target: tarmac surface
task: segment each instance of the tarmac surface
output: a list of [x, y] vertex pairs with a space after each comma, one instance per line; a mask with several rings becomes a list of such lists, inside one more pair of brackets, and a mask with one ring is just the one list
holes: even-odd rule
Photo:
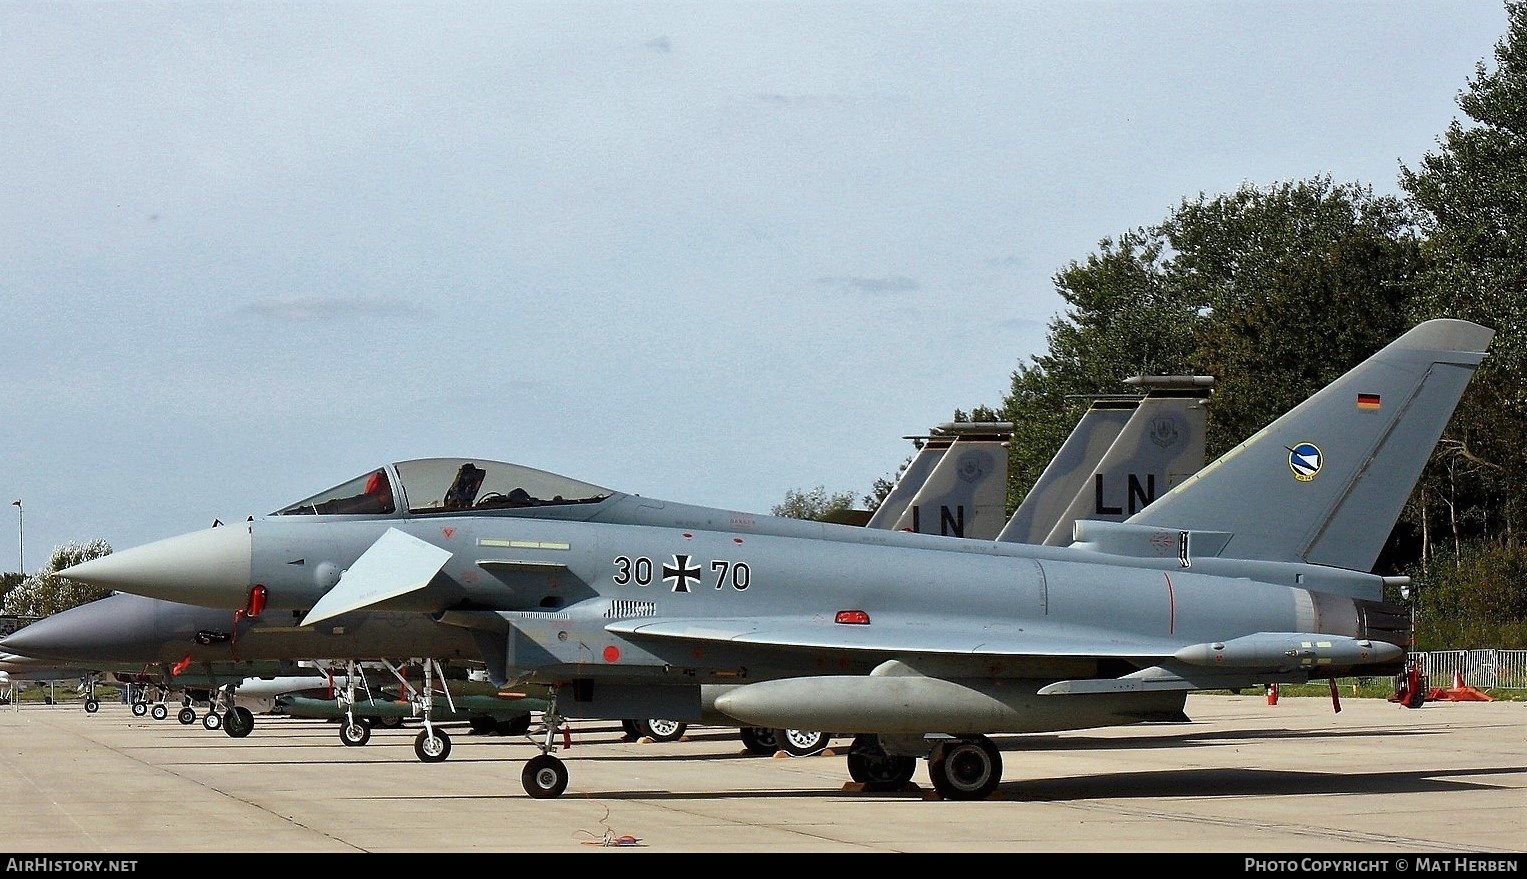
[[1432, 702], [1413, 710], [1379, 699], [1343, 698], [1339, 714], [1327, 698], [1193, 695], [1187, 704], [1192, 723], [1002, 737], [1004, 781], [993, 799], [946, 803], [934, 795], [923, 763], [907, 791], [868, 794], [849, 782], [844, 762], [848, 738], [834, 740], [837, 753], [806, 757], [745, 755], [734, 729], [697, 726], [680, 742], [623, 741], [619, 723], [578, 721], [561, 756], [572, 776], [560, 799], [534, 800], [521, 788], [520, 767], [539, 750], [526, 738], [471, 734], [464, 726], [446, 727], [454, 745], [445, 762], [422, 763], [412, 747], [418, 728], [378, 729], [363, 747], [342, 745], [335, 722], [262, 715], [244, 739], [176, 721], [137, 717], [117, 701], [87, 715], [79, 700], [0, 706], [0, 763], [7, 845], [14, 852], [109, 856], [138, 853], [551, 852], [1032, 852], [1520, 855], [1527, 846], [1527, 702]]

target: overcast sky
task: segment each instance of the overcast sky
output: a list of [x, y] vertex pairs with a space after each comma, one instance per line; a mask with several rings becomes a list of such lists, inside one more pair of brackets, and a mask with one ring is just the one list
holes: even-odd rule
[[999, 405], [1015, 368], [1043, 350], [1046, 324], [1064, 308], [1052, 277], [1110, 236], [1164, 219], [1183, 199], [1322, 175], [1395, 193], [1401, 164], [1415, 166], [1460, 113], [1455, 98], [1507, 30], [1503, 4], [1490, 0], [1335, 2], [427, 2], [11, 2], [0, 6], [0, 281], [5, 309], [2, 501], [22, 500], [11, 540], [0, 539], [0, 570], [39, 569], [58, 545], [102, 539], [119, 549], [273, 510], [391, 460], [460, 455], [521, 463], [646, 496], [761, 512], [812, 486], [864, 495], [914, 451], [906, 438], [980, 404]]

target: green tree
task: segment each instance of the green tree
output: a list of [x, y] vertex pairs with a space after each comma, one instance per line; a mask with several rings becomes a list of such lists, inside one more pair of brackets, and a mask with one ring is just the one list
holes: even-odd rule
[[1415, 318], [1447, 316], [1472, 320], [1497, 330], [1490, 351], [1461, 401], [1442, 443], [1443, 454], [1428, 469], [1416, 514], [1446, 541], [1456, 561], [1464, 541], [1475, 536], [1507, 545], [1519, 541], [1527, 500], [1527, 347], [1527, 2], [1506, 2], [1508, 32], [1495, 47], [1493, 69], [1481, 61], [1457, 102], [1471, 122], [1454, 119], [1439, 141], [1438, 149], [1425, 155], [1417, 168], [1402, 167], [1401, 184], [1423, 213], [1427, 286], [1415, 304]]
[[3, 597], [16, 587], [22, 584], [26, 579], [26, 574], [18, 572], [9, 572], [0, 575], [0, 606], [3, 606]]
[[1186, 200], [1162, 222], [1101, 242], [1100, 251], [1061, 270], [1054, 280], [1067, 309], [1050, 322], [1047, 351], [1018, 368], [996, 418], [1018, 426], [1010, 451], [1009, 510], [1015, 507], [1057, 451], [1087, 405], [1086, 395], [1133, 392], [1121, 380], [1141, 374], [1213, 375], [1218, 382], [1210, 404], [1206, 454], [1215, 458], [1393, 339], [1405, 328], [1405, 314], [1420, 271], [1419, 232], [1413, 213], [1399, 198], [1376, 196], [1368, 187], [1318, 177], [1261, 188], [1246, 184], [1232, 193]]
[[92, 587], [58, 576], [56, 572], [83, 562], [110, 554], [113, 550], [105, 541], [97, 539], [86, 544], [70, 543], [56, 548], [45, 567], [5, 594], [3, 610], [5, 615], [43, 617], [110, 595], [110, 590]]
[[820, 485], [808, 491], [788, 490], [784, 503], [774, 506], [771, 510], [772, 515], [808, 520], [825, 521], [835, 514], [847, 512], [853, 508], [855, 497], [853, 492], [846, 492], [829, 493], [824, 486]]

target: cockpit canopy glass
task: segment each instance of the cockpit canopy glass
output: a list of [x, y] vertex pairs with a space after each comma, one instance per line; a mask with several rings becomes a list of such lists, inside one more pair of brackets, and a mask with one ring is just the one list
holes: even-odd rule
[[272, 515], [318, 514], [323, 515], [354, 514], [391, 514], [396, 508], [390, 480], [385, 469], [378, 469], [281, 509]]
[[397, 496], [386, 468], [379, 469], [279, 510], [274, 515], [319, 514], [390, 514], [395, 512], [397, 499], [403, 501], [410, 513], [425, 513], [522, 508], [598, 502], [615, 494], [611, 490], [553, 473], [504, 462], [450, 458], [432, 458], [401, 462], [393, 466], [399, 483]]

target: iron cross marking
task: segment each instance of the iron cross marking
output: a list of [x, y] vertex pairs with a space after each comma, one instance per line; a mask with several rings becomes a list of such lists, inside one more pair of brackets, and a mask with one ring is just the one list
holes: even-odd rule
[[690, 566], [690, 555], [674, 555], [672, 563], [663, 565], [663, 581], [675, 581], [672, 590], [676, 593], [689, 593], [690, 581], [694, 580], [697, 586], [701, 579], [701, 569], [698, 564]]

